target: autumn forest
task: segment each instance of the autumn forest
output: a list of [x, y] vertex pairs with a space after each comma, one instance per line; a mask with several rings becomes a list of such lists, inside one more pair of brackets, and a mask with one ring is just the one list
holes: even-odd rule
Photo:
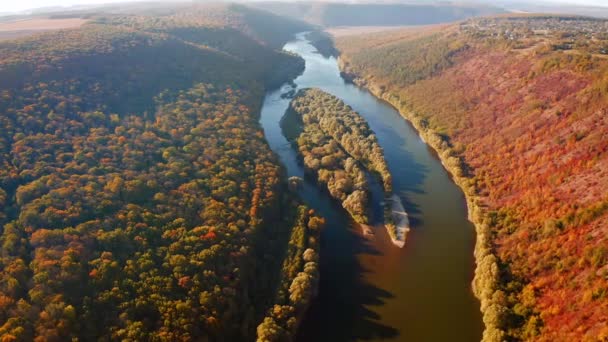
[[[423, 286], [450, 288], [449, 278], [464, 283], [460, 293], [475, 309], [466, 318], [482, 341], [608, 341], [608, 20], [570, 15], [513, 14], [498, 7], [449, 3], [439, 5], [258, 2], [254, 4], [190, 3], [77, 7], [71, 12], [0, 16], [0, 341], [241, 341], [282, 342], [332, 336], [332, 340], [412, 340], [401, 327], [384, 325], [390, 319], [405, 317], [398, 309], [378, 309], [396, 303], [424, 315], [429, 307], [445, 311], [452, 302], [442, 292], [407, 302], [400, 291], [417, 292], [412, 278], [382, 287], [396, 278], [373, 276], [425, 273], [404, 262], [404, 258], [426, 258], [442, 271]], [[279, 107], [280, 146], [274, 145], [262, 120], [265, 106]], [[13, 31], [2, 27], [20, 27], [21, 21], [66, 22], [65, 27]], [[424, 246], [434, 225], [443, 227], [444, 245]], [[453, 275], [448, 250], [454, 244], [466, 252]], [[433, 182], [454, 186], [424, 197]], [[302, 171], [301, 177], [290, 175], [287, 154]], [[416, 144], [393, 131], [405, 124]], [[462, 239], [453, 238], [449, 230], [466, 229]], [[342, 320], [335, 312], [358, 319]], [[421, 330], [435, 324], [427, 318]], [[450, 198], [449, 206], [437, 198]]]
[[[1, 122], [0, 197], [2, 225], [0, 271], [0, 333], [3, 341], [128, 340], [231, 340], [265, 336], [267, 325], [281, 325], [286, 334], [295, 328], [293, 322], [310, 296], [316, 276], [317, 236], [324, 222], [286, 191], [281, 170], [256, 121], [263, 91], [296, 76], [304, 66], [302, 60], [274, 49], [304, 25], [236, 5], [177, 12], [160, 20], [139, 16], [100, 18], [82, 28], [39, 35], [0, 44]], [[282, 25], [287, 31], [270, 36], [266, 25]]]
[[608, 196], [606, 105], [607, 101], [606, 20], [582, 17], [517, 15], [517, 16], [471, 19], [455, 24], [361, 36], [348, 36], [337, 39], [342, 69], [351, 79], [397, 107], [437, 152], [466, 194], [471, 217], [477, 228], [476, 260], [477, 268], [473, 287], [480, 301], [485, 326], [484, 339], [488, 341], [519, 340], [564, 341], [604, 341], [608, 336], [607, 240]]

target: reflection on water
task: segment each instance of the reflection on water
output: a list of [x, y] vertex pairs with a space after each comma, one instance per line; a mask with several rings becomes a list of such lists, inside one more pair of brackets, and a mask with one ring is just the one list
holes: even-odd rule
[[[294, 81], [296, 88], [318, 87], [340, 98], [367, 119], [382, 146], [393, 177], [395, 193], [400, 197], [409, 216], [412, 228], [404, 248], [400, 249], [393, 246], [385, 230], [375, 226], [374, 239], [366, 239], [341, 207], [307, 179], [299, 192], [303, 200], [328, 220], [321, 239], [320, 292], [302, 323], [298, 337], [302, 341], [344, 341], [367, 340], [422, 341], [480, 341], [482, 325], [478, 302], [470, 290], [473, 268], [474, 229], [467, 220], [464, 198], [434, 155], [420, 139], [412, 128], [393, 108], [354, 85], [346, 82], [340, 75], [336, 59], [322, 57], [305, 39], [303, 35], [298, 35], [297, 39], [285, 45], [284, 49], [301, 55], [306, 61], [306, 71]], [[270, 146], [279, 156], [289, 175], [303, 177], [304, 172], [295, 152], [283, 135], [279, 124], [295, 88], [286, 84], [281, 89], [267, 93], [262, 110], [261, 123]], [[380, 196], [373, 196], [374, 206], [379, 207]]]

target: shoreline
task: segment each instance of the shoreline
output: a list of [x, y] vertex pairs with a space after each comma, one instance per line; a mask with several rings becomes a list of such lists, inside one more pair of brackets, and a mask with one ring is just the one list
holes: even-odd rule
[[482, 277], [486, 274], [497, 275], [498, 269], [497, 257], [493, 252], [490, 229], [484, 222], [485, 214], [479, 204], [479, 199], [469, 177], [465, 176], [462, 160], [458, 157], [449, 144], [445, 141], [434, 131], [422, 123], [422, 118], [412, 111], [404, 107], [405, 102], [388, 90], [382, 91], [373, 81], [349, 72], [348, 63], [341, 55], [338, 59], [338, 65], [343, 78], [364, 89], [377, 98], [383, 100], [399, 112], [401, 116], [411, 124], [424, 143], [435, 151], [442, 165], [450, 175], [453, 181], [463, 192], [465, 198], [468, 220], [475, 226], [476, 240], [474, 252], [475, 262], [475, 270], [471, 285], [474, 296], [480, 300], [480, 309], [483, 317], [484, 329], [482, 341], [491, 341], [493, 337], [504, 335], [502, 327], [486, 323], [492, 322], [488, 308], [496, 304], [492, 294], [498, 289], [497, 277]]

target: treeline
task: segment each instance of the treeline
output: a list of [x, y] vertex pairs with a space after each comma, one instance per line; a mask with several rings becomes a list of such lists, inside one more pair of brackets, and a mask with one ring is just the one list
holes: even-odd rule
[[[237, 57], [247, 55], [244, 50], [205, 46], [168, 32], [151, 32], [115, 23], [87, 25], [80, 29], [54, 32], [0, 44], [0, 239], [0, 339], [8, 341], [119, 340], [134, 341], [157, 340], [253, 340], [257, 326], [277, 299], [277, 283], [288, 276], [282, 275], [283, 257], [294, 226], [318, 227], [317, 219], [300, 206], [306, 217], [291, 214], [298, 206], [286, 191], [286, 179], [259, 126], [257, 113], [270, 76], [285, 79], [301, 70], [302, 65], [296, 57], [274, 52], [268, 43], [258, 42], [238, 30], [209, 31], [206, 37], [247, 42], [248, 60]], [[252, 70], [248, 64], [253, 60], [287, 61], [285, 68], [277, 72]], [[305, 248], [314, 248], [315, 241], [307, 239]]]
[[318, 89], [306, 89], [300, 91], [290, 104], [284, 126], [301, 126], [300, 131], [293, 136], [307, 170], [316, 174], [317, 180], [326, 185], [332, 197], [340, 200], [343, 206], [357, 222], [365, 224], [369, 222], [368, 211], [369, 190], [366, 175], [366, 169], [378, 175], [382, 180], [386, 197], [392, 193], [392, 179], [381, 148], [375, 136], [364, 119], [339, 99]]
[[324, 220], [318, 216], [314, 216], [314, 212], [304, 206], [294, 207], [290, 222], [294, 223], [284, 259], [280, 280], [274, 305], [269, 309], [263, 321], [257, 328], [257, 340], [261, 342], [290, 340], [295, 335], [298, 324], [313, 297], [317, 294], [319, 277], [319, 245], [320, 231], [324, 224]]

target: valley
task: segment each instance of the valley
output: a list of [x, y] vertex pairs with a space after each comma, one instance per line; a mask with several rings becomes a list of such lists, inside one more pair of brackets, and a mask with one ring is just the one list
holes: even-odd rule
[[0, 15], [0, 340], [9, 342], [110, 341], [455, 341], [512, 342], [517, 341], [604, 342], [608, 336], [608, 20], [573, 14], [594, 11], [593, 7], [552, 4], [558, 14], [509, 12], [514, 8], [536, 8], [534, 3], [446, 2], [160, 2], [62, 5], [50, 0], [49, 7]]
[[[267, 94], [261, 112], [261, 123], [270, 147], [277, 153], [289, 176], [301, 177], [304, 181], [298, 192], [303, 201], [328, 220], [321, 234], [320, 270], [319, 292], [306, 315], [298, 332], [298, 340], [306, 341], [323, 340], [389, 340], [400, 341], [423, 340], [447, 340], [464, 341], [479, 340], [483, 329], [479, 309], [479, 302], [474, 298], [470, 285], [473, 275], [474, 228], [467, 218], [467, 210], [462, 192], [453, 182], [439, 160], [419, 137], [414, 129], [391, 106], [341, 77], [336, 57], [324, 57], [308, 42], [306, 34], [299, 34], [297, 39], [286, 44], [284, 49], [303, 57], [306, 63], [305, 72], [289, 84]], [[411, 231], [403, 248], [395, 247], [384, 226], [372, 221], [373, 236], [365, 236], [360, 227], [341, 206], [316, 184], [316, 180], [308, 178], [300, 157], [287, 138], [291, 133], [280, 126], [291, 101], [290, 95], [304, 88], [317, 88], [338, 98], [363, 117], [377, 137], [392, 176], [393, 192], [403, 203], [405, 210], [410, 216]], [[384, 193], [381, 184], [370, 183], [372, 217], [383, 217]]]

